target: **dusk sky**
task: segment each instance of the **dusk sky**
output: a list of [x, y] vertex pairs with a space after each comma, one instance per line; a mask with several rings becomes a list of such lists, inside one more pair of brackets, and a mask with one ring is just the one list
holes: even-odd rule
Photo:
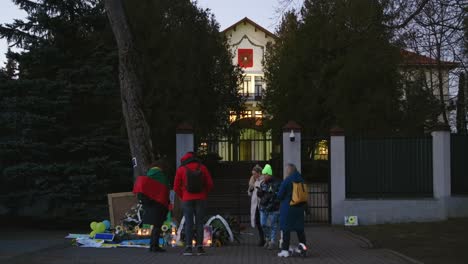
[[[198, 0], [198, 5], [204, 8], [209, 8], [216, 17], [216, 19], [220, 24], [222, 29], [227, 27], [245, 17], [248, 17], [262, 26], [274, 32], [274, 30], [279, 20], [279, 16], [277, 10], [282, 7], [279, 4], [280, 0]], [[22, 19], [26, 16], [25, 12], [19, 9], [9, 0], [0, 0], [0, 23], [7, 23], [11, 22], [16, 18]], [[7, 49], [7, 43], [5, 39], [0, 39], [0, 66], [3, 66], [5, 59], [4, 55]], [[301, 1], [297, 0], [293, 0], [297, 4]]]

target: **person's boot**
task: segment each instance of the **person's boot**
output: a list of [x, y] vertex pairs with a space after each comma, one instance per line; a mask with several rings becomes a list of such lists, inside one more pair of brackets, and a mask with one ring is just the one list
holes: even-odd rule
[[270, 241], [268, 244], [267, 249], [269, 250], [273, 250], [278, 249], [277, 243], [274, 241]]
[[256, 244], [260, 247], [263, 247], [264, 246], [266, 242], [264, 237], [261, 237], [259, 240], [258, 244]]
[[279, 257], [288, 258], [290, 255], [289, 251], [285, 250], [281, 250], [277, 255]]
[[198, 246], [197, 249], [197, 254], [198, 256], [205, 255], [206, 253], [203, 247], [204, 246]]
[[161, 253], [166, 252], [166, 250], [159, 246], [155, 246], [153, 249], [153, 252], [157, 253], [155, 252], [160, 252]]
[[183, 252], [182, 254], [185, 256], [191, 256], [193, 255], [193, 251], [191, 246], [187, 246]]
[[150, 252], [154, 252], [155, 246], [156, 248], [156, 242], [155, 244], [154, 239], [151, 239], [150, 241], [150, 245], [149, 250]]

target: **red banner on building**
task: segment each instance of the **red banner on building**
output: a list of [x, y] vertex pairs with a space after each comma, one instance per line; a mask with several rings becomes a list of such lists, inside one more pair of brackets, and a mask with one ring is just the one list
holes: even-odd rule
[[244, 68], [248, 68], [253, 67], [253, 49], [238, 49], [238, 65]]

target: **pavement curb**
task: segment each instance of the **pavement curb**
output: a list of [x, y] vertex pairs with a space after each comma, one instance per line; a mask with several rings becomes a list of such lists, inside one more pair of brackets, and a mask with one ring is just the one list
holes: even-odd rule
[[[367, 248], [365, 245], [364, 247], [360, 245], [362, 249], [363, 248], [370, 249], [374, 249], [376, 248], [371, 241], [366, 238], [355, 233], [350, 230], [349, 230], [344, 229], [345, 233], [353, 239], [358, 241], [356, 242], [358, 242], [367, 244]], [[424, 263], [408, 256], [393, 250], [386, 248], [381, 248], [384, 250], [410, 263], [415, 264], [424, 264]]]
[[[370, 249], [374, 249], [375, 247], [373, 243], [371, 241], [364, 237], [355, 233], [350, 230], [344, 229], [344, 233], [352, 239], [359, 243], [359, 246], [362, 248]], [[365, 245], [362, 245], [363, 244]]]

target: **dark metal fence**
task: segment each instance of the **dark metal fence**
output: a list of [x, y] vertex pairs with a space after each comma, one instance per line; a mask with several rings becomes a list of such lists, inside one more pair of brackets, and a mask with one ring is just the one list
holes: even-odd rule
[[451, 190], [452, 194], [459, 195], [468, 195], [468, 135], [452, 135], [451, 138]]
[[306, 216], [305, 221], [307, 223], [330, 223], [330, 200], [329, 183], [308, 183], [309, 191], [309, 200], [308, 202], [309, 212]]
[[329, 145], [329, 137], [302, 137], [301, 148], [302, 151], [301, 156], [301, 172], [305, 180], [309, 187], [309, 200], [308, 204], [309, 208], [309, 213], [305, 219], [307, 223], [329, 223], [331, 210], [330, 205], [330, 168]]
[[432, 138], [428, 136], [421, 137], [395, 138], [364, 138], [346, 137], [346, 198], [400, 198], [423, 197], [433, 197], [433, 191]]
[[274, 151], [271, 133], [267, 132], [262, 133], [253, 130], [246, 130], [245, 134], [233, 137], [224, 137], [212, 139], [201, 139], [198, 145], [198, 151], [202, 154], [217, 154], [222, 158], [221, 161], [226, 161], [230, 162], [235, 161], [262, 161], [271, 159], [272, 155]]

